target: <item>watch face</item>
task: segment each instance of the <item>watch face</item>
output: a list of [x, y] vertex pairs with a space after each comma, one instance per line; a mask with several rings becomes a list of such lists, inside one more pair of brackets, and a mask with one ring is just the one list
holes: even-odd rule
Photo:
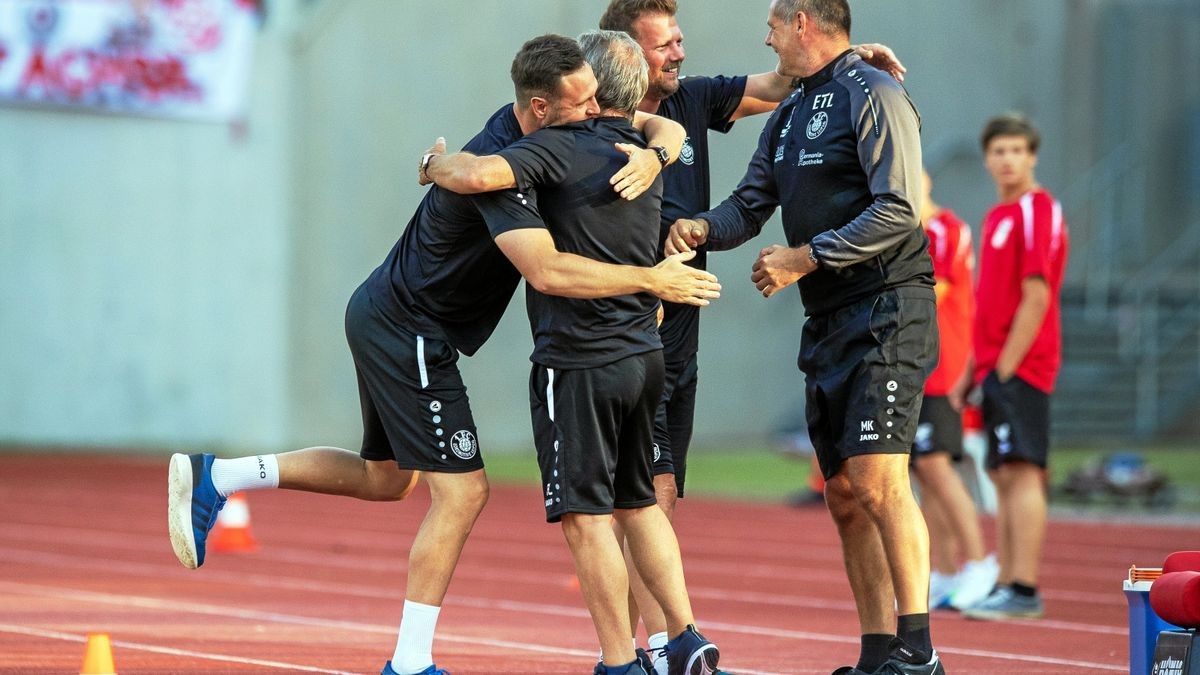
[[666, 165], [670, 159], [669, 154], [665, 148], [657, 146], [652, 148], [655, 152], [661, 164]]

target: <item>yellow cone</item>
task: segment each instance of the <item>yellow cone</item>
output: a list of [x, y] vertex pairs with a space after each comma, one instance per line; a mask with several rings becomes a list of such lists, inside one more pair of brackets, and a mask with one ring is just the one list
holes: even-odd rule
[[83, 663], [81, 668], [80, 675], [116, 675], [109, 635], [105, 634], [89, 634], [87, 638]]

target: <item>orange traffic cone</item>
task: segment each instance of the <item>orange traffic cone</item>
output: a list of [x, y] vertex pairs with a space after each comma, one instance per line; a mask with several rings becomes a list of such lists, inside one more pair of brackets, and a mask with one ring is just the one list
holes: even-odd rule
[[117, 675], [114, 663], [109, 635], [105, 634], [87, 634], [84, 659], [79, 675]]
[[207, 539], [207, 545], [209, 549], [222, 552], [251, 552], [258, 550], [258, 544], [250, 530], [250, 515], [247, 501], [241, 492], [231, 495], [228, 499]]
[[810, 471], [807, 483], [810, 490], [817, 495], [824, 495], [825, 485], [825, 481], [818, 461], [814, 453], [812, 458]]

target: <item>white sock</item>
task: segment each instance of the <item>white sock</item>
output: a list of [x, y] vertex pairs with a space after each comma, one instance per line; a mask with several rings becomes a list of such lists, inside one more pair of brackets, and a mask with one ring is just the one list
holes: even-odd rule
[[652, 663], [655, 672], [650, 675], [667, 675], [667, 660], [665, 657], [665, 648], [669, 639], [666, 631], [649, 635], [648, 642]]
[[392, 668], [401, 675], [417, 674], [433, 665], [432, 652], [432, 644], [436, 625], [441, 607], [427, 605], [405, 600], [396, 648], [392, 658]]
[[279, 473], [277, 460], [274, 455], [259, 455], [233, 459], [214, 459], [212, 466], [212, 480], [215, 488], [223, 498], [241, 490], [267, 488], [276, 488], [279, 484]]

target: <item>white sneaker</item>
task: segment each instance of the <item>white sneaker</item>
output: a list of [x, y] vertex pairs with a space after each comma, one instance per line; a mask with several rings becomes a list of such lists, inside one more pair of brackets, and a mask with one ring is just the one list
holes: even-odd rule
[[948, 575], [935, 571], [930, 572], [930, 589], [929, 606], [930, 610], [950, 607], [951, 598], [958, 586], [960, 574]]
[[999, 574], [999, 566], [994, 555], [990, 555], [981, 560], [966, 562], [957, 576], [958, 580], [958, 585], [950, 598], [949, 606], [961, 611], [978, 604], [988, 597], [995, 585]]

